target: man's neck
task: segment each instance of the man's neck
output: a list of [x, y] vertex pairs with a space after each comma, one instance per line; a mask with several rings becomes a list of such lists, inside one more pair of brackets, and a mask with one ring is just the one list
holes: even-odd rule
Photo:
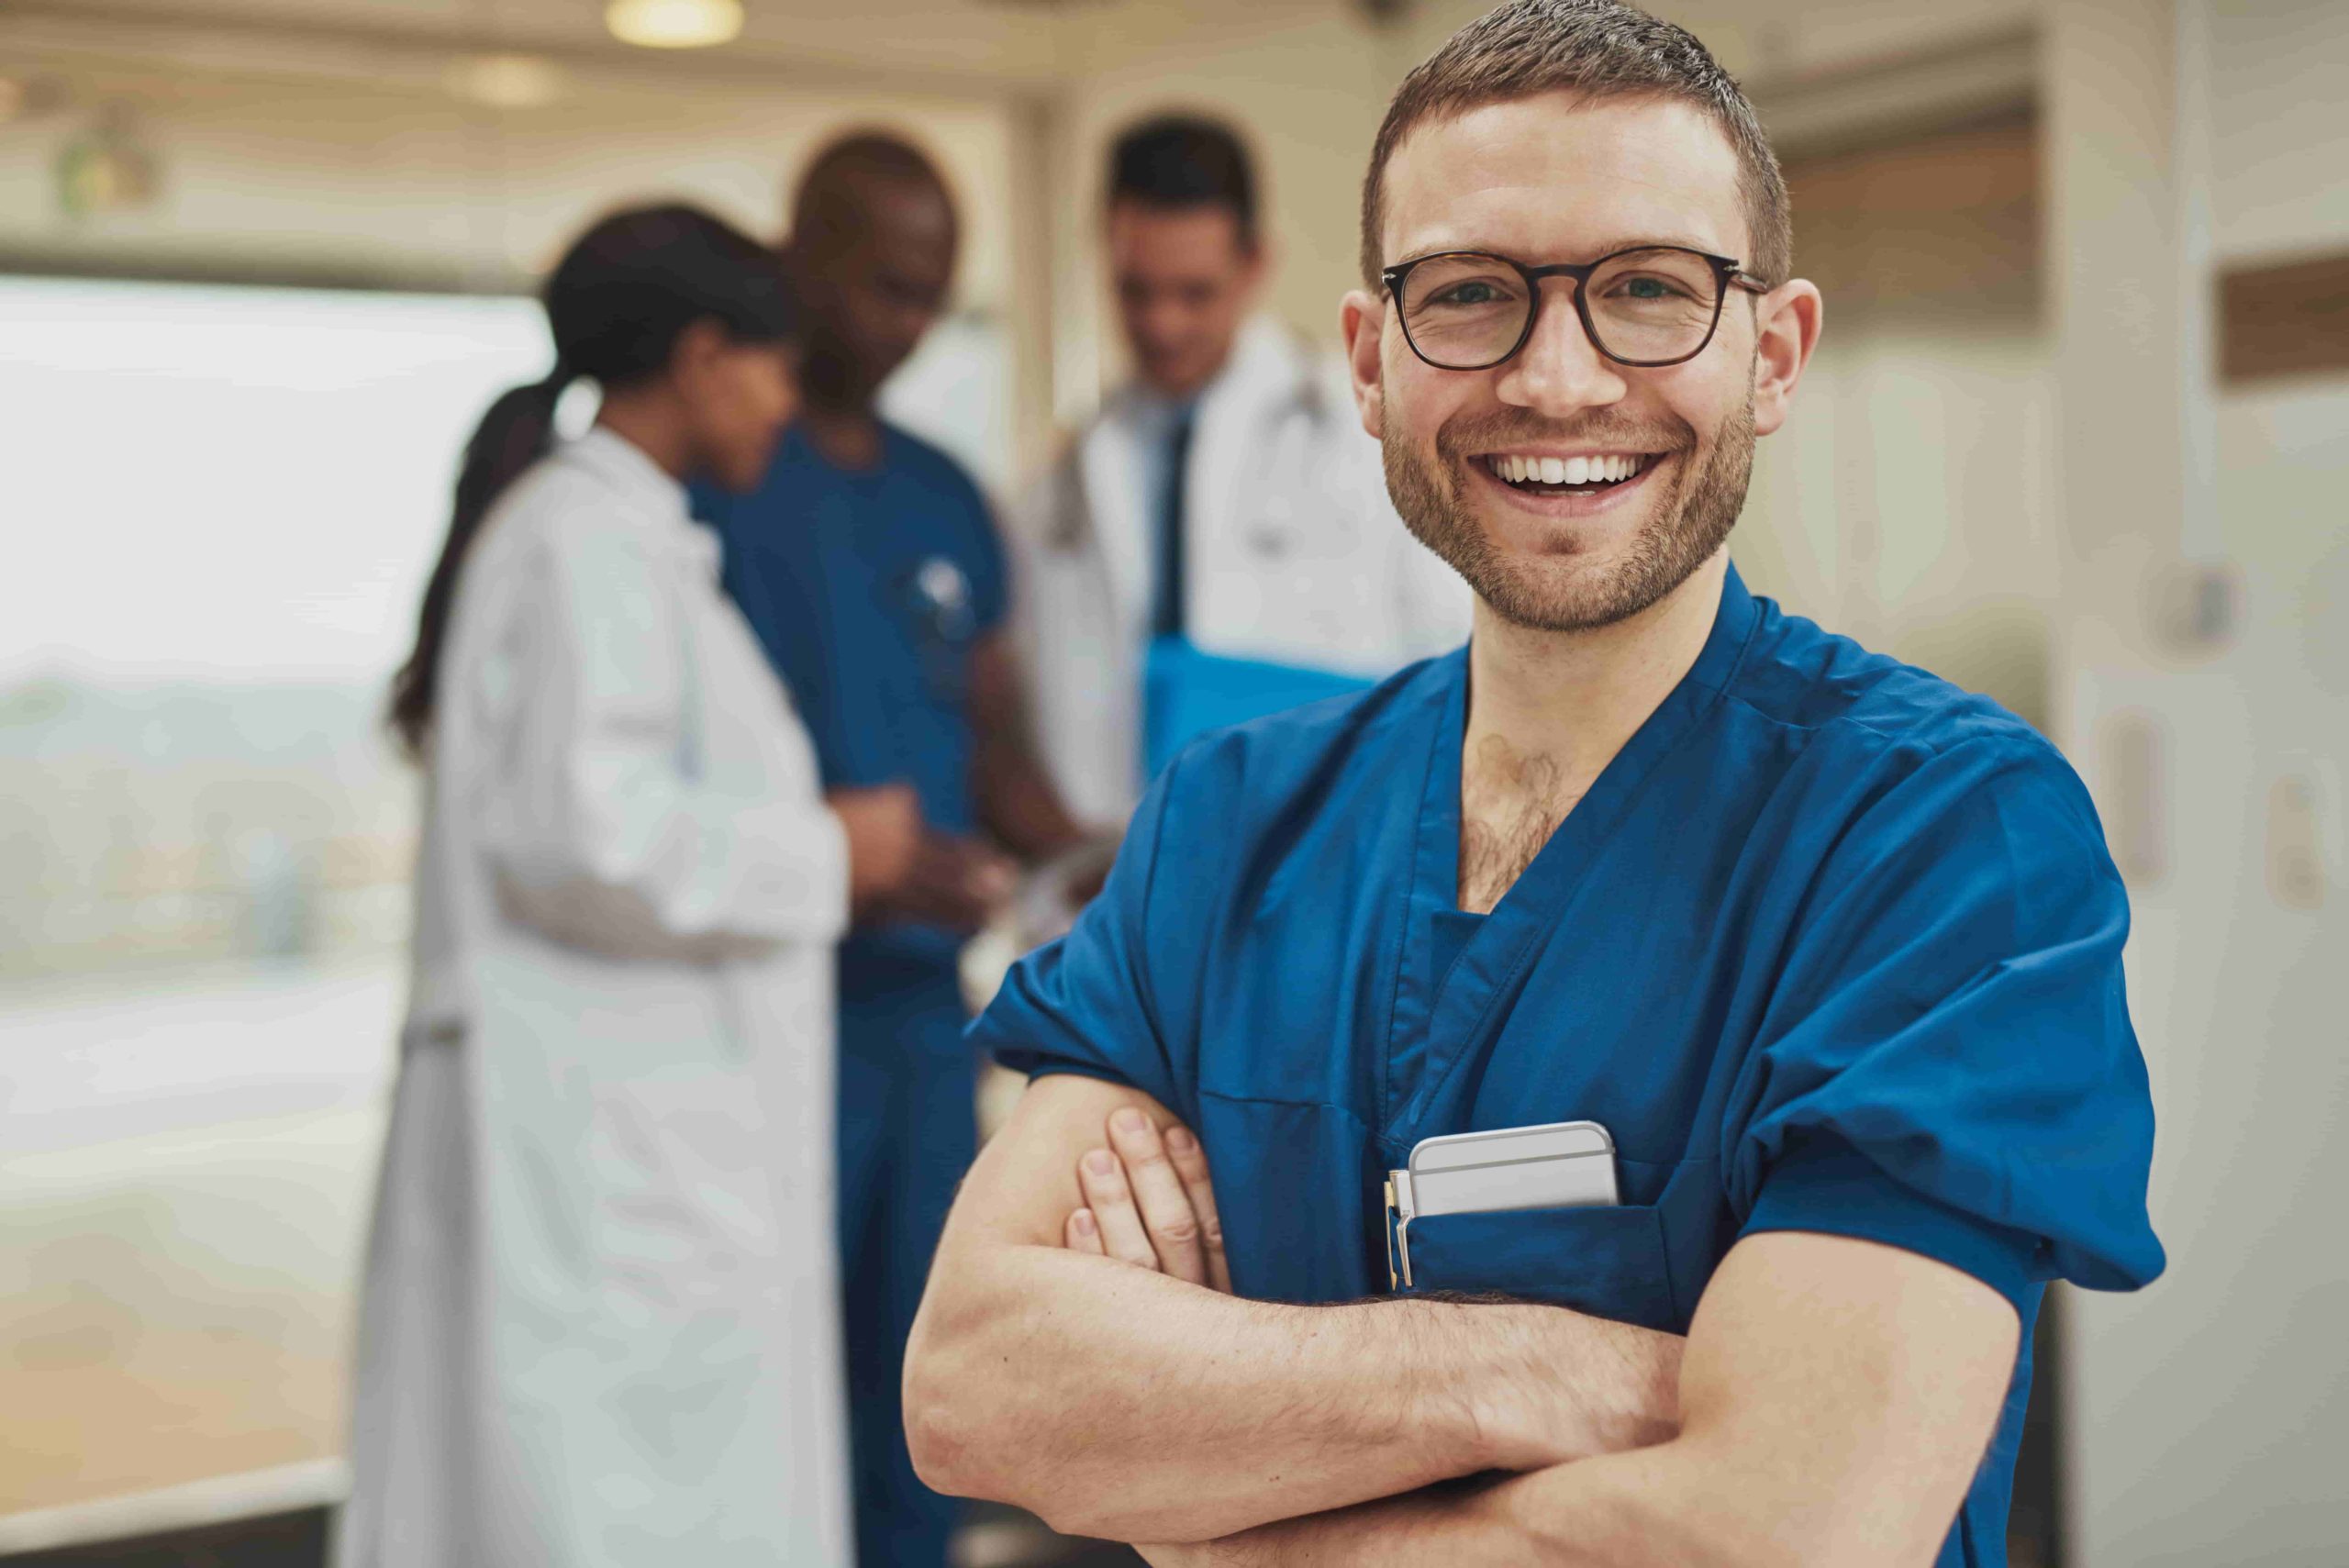
[[1461, 782], [1462, 831], [1457, 889], [1461, 908], [1485, 913], [1496, 905], [1605, 768], [1693, 666], [1715, 622], [1727, 561], [1723, 551], [1646, 611], [1610, 626], [1564, 633], [1511, 625], [1477, 601], [1470, 655], [1470, 695], [1464, 728]]
[[877, 470], [883, 460], [882, 427], [876, 412], [869, 402], [852, 405], [828, 405], [810, 400], [803, 408], [799, 418], [802, 430], [818, 453], [835, 468], [856, 472]]

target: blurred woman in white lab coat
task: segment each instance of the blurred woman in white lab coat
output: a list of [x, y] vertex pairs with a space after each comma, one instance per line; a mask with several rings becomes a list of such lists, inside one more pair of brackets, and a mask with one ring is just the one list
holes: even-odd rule
[[[831, 1218], [832, 942], [848, 919], [852, 879], [894, 875], [916, 841], [916, 807], [901, 791], [824, 800], [808, 741], [752, 636], [718, 589], [716, 541], [688, 518], [685, 480], [754, 483], [793, 407], [793, 306], [771, 253], [704, 213], [669, 206], [622, 212], [595, 226], [562, 259], [545, 289], [557, 368], [494, 405], [466, 451], [449, 540], [425, 595], [416, 651], [396, 680], [391, 716], [428, 773], [410, 1009], [367, 1267], [351, 1444], [352, 1495], [337, 1529], [343, 1568], [847, 1564], [850, 1553]], [[578, 377], [602, 390], [595, 428], [557, 447], [554, 405]]]

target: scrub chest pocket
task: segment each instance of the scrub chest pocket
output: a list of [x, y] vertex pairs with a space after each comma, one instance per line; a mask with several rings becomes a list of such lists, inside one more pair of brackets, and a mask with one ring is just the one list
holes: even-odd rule
[[1653, 1207], [1624, 1204], [1419, 1217], [1410, 1222], [1408, 1235], [1414, 1292], [1497, 1293], [1665, 1332], [1681, 1332], [1687, 1323], [1675, 1299], [1661, 1214]]

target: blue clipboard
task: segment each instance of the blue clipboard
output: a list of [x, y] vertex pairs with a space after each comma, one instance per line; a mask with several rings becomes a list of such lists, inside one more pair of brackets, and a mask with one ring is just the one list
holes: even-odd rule
[[1144, 762], [1147, 777], [1154, 778], [1184, 745], [1199, 735], [1316, 701], [1367, 690], [1373, 680], [1309, 667], [1209, 654], [1181, 637], [1153, 639], [1147, 650], [1144, 676]]

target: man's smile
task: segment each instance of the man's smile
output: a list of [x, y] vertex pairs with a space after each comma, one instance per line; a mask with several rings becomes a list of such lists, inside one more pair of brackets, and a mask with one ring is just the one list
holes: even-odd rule
[[1500, 494], [1513, 508], [1550, 518], [1594, 517], [1614, 512], [1650, 485], [1651, 477], [1669, 464], [1676, 453], [1593, 450], [1572, 452], [1527, 449], [1476, 455], [1464, 463], [1479, 487]]

